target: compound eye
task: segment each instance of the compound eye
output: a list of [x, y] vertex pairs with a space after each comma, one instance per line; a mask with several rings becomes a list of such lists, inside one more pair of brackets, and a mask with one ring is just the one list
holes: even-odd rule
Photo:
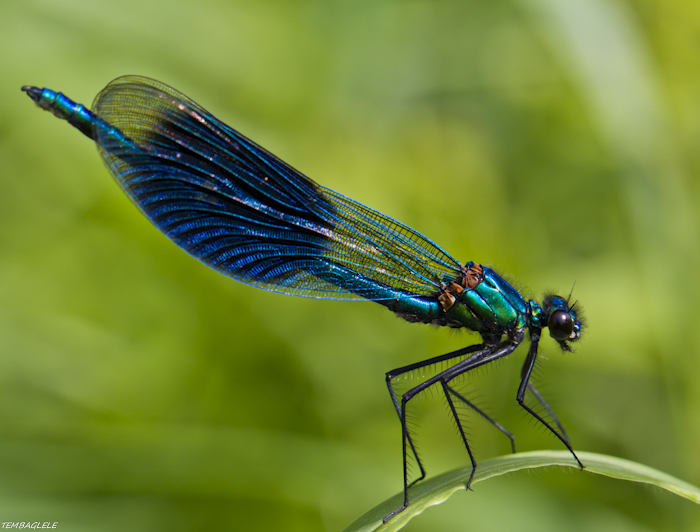
[[550, 334], [555, 340], [562, 341], [569, 339], [573, 332], [574, 326], [574, 322], [569, 312], [559, 309], [557, 309], [549, 315], [548, 324]]

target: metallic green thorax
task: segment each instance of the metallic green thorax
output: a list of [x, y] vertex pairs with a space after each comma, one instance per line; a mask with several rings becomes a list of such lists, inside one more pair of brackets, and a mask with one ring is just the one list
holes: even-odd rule
[[483, 267], [482, 280], [472, 289], [467, 289], [462, 292], [456, 302], [444, 313], [450, 326], [462, 326], [475, 331], [490, 334], [502, 334], [508, 331], [521, 329], [526, 326], [529, 307], [521, 295], [491, 268]]
[[[564, 350], [571, 350], [568, 341], [578, 341], [583, 325], [580, 313], [566, 299], [555, 295], [546, 295], [541, 305], [531, 299], [527, 301], [507, 282], [492, 269], [469, 261], [463, 268], [463, 277], [456, 282], [443, 282], [440, 295], [434, 298], [416, 297], [403, 297], [379, 302], [407, 321], [427, 323], [455, 328], [466, 328], [479, 333], [489, 341], [495, 341], [505, 334], [512, 340], [521, 339], [525, 329], [538, 336], [541, 329], [549, 327], [550, 333]], [[557, 324], [552, 322], [552, 317], [564, 319], [565, 323]]]
[[541, 310], [536, 303], [527, 301], [508, 283], [492, 269], [469, 262], [467, 268], [478, 267], [479, 274], [473, 283], [474, 287], [461, 289], [451, 297], [449, 302], [419, 298], [403, 298], [381, 303], [407, 321], [428, 323], [456, 328], [466, 328], [490, 336], [507, 334], [522, 330], [527, 326], [530, 313], [533, 308]]

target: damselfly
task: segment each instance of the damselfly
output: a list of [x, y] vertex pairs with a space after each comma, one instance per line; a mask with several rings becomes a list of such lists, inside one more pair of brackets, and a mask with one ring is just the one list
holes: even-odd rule
[[[561, 423], [530, 381], [544, 327], [564, 350], [571, 351], [569, 343], [579, 340], [582, 328], [580, 309], [567, 298], [546, 294], [541, 304], [525, 298], [492, 269], [474, 262], [460, 263], [426, 237], [407, 226], [316, 183], [224, 123], [189, 98], [162, 83], [143, 77], [128, 76], [115, 79], [100, 92], [90, 110], [49, 89], [22, 88], [40, 107], [65, 120], [95, 141], [105, 162], [123, 189], [153, 224], [185, 251], [214, 269], [241, 282], [275, 292], [311, 298], [376, 301], [407, 321], [468, 329], [481, 333], [482, 343], [387, 372], [385, 380], [402, 428], [404, 502], [384, 520], [408, 507], [407, 453], [412, 452], [420, 469], [419, 481], [426, 476], [406, 420], [407, 404], [420, 393], [434, 385], [443, 392], [473, 466], [467, 487], [471, 484], [477, 465], [455, 405], [463, 403], [507, 435], [515, 448], [513, 436], [454, 388], [455, 378], [512, 353], [529, 332], [531, 342], [516, 397], [519, 404], [548, 429], [568, 448], [582, 469]], [[394, 389], [397, 377], [440, 363], [448, 367], [400, 395]], [[524, 402], [527, 390], [552, 419], [551, 423]]]

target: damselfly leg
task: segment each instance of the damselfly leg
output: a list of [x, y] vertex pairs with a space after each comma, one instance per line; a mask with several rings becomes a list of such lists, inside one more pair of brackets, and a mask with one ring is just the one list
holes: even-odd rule
[[533, 382], [528, 382], [527, 387], [536, 399], [545, 410], [555, 423], [559, 429], [562, 435], [566, 441], [570, 441], [567, 433], [565, 428], [551, 408], [544, 399], [536, 388], [532, 383]]
[[[423, 391], [436, 384], [440, 383], [442, 387], [473, 466], [471, 474], [466, 486], [469, 490], [477, 464], [474, 458], [451, 397], [449, 383], [457, 377], [469, 371], [508, 355], [516, 348], [523, 339], [524, 335], [521, 331], [513, 340], [496, 345], [487, 345], [481, 344], [473, 346], [389, 372], [387, 376], [387, 383], [396, 407], [398, 402], [391, 383], [391, 379], [403, 373], [469, 354], [467, 358], [458, 362], [449, 368], [428, 379], [404, 393], [401, 401], [399, 415], [402, 427], [403, 474], [404, 482], [404, 502], [402, 506], [384, 518], [384, 522], [405, 509], [408, 505], [408, 487], [409, 489], [407, 466], [407, 445], [411, 445], [413, 451], [415, 450], [409, 436], [406, 418], [406, 410], [408, 402]], [[425, 472], [421, 464], [421, 473]]]
[[531, 334], [531, 340], [530, 351], [522, 369], [522, 379], [517, 394], [516, 398], [521, 407], [541, 423], [561, 441], [572, 454], [581, 469], [585, 468], [571, 447], [567, 436], [561, 424], [548, 406], [537, 393], [536, 397], [545, 408], [552, 416], [556, 423], [563, 433], [559, 432], [548, 422], [525, 403], [525, 393], [528, 388], [529, 381], [537, 358], [538, 345], [540, 337], [539, 334]]
[[516, 453], [516, 445], [514, 435], [510, 432], [498, 422], [487, 414], [473, 403], [467, 399], [461, 394], [451, 387], [447, 385], [445, 385], [447, 389], [455, 398], [464, 403], [487, 421], [493, 425], [507, 437], [510, 438], [512, 453]]
[[[402, 375], [464, 356], [477, 351], [484, 349], [484, 344], [478, 344], [464, 348], [439, 356], [416, 363], [392, 370], [386, 374], [386, 382], [391, 398], [400, 421], [402, 423], [402, 427], [406, 425], [401, 406], [397, 398], [396, 393], [392, 384], [393, 379]], [[407, 441], [415, 458], [420, 471], [420, 476], [406, 486], [409, 487], [426, 477], [425, 470], [420, 459], [410, 433], [406, 430], [405, 438]], [[408, 458], [404, 455], [404, 476], [407, 477], [406, 464]], [[405, 485], [408, 479], [404, 478]]]

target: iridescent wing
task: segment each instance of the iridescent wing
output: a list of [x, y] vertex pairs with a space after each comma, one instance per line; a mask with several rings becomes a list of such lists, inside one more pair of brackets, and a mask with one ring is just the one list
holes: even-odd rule
[[403, 224], [318, 184], [214, 117], [195, 102], [166, 85], [147, 78], [130, 76], [115, 79], [96, 97], [92, 110], [103, 123], [95, 132], [101, 154], [114, 175], [143, 213], [162, 231], [187, 252], [213, 268], [241, 282], [276, 292], [314, 298], [379, 300], [407, 296], [436, 296], [441, 282], [460, 278], [460, 265], [434, 243]]

